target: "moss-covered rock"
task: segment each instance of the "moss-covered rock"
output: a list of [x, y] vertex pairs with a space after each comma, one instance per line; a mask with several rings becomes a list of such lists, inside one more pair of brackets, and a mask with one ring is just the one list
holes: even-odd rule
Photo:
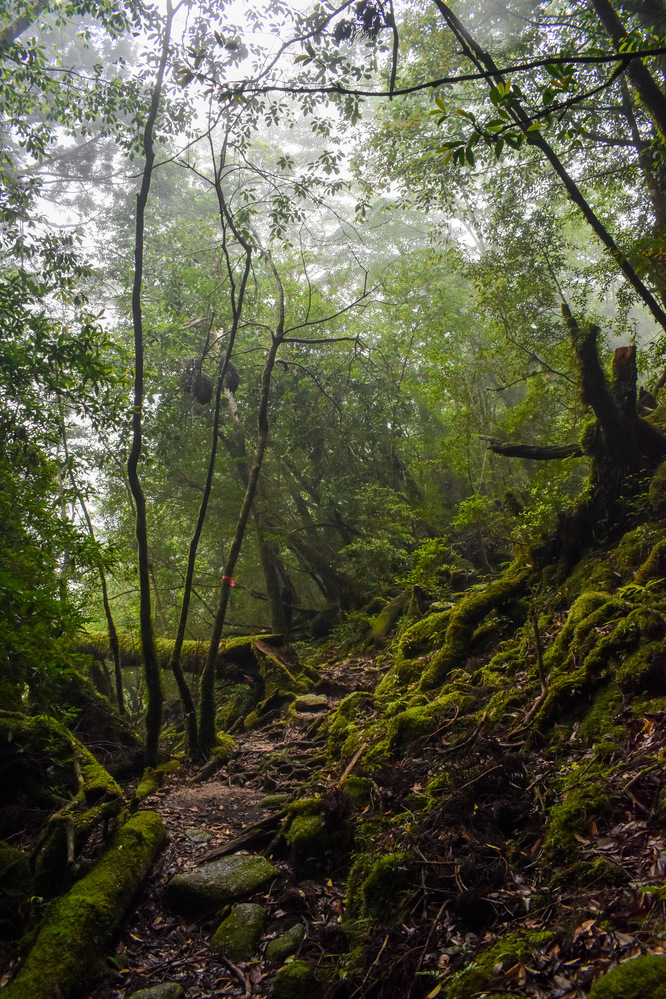
[[536, 932], [532, 934], [520, 931], [507, 938], [501, 939], [488, 950], [479, 954], [462, 970], [454, 975], [447, 982], [442, 994], [447, 999], [472, 999], [487, 992], [494, 996], [500, 994], [503, 973], [518, 962], [527, 963], [533, 959], [535, 954], [553, 935], [547, 932]]
[[131, 994], [127, 999], [185, 999], [185, 993], [183, 989], [179, 984], [166, 982], [156, 986], [140, 990]]
[[324, 986], [318, 977], [316, 970], [311, 966], [301, 961], [295, 960], [278, 971], [273, 981], [272, 999], [322, 999], [324, 992]]
[[653, 955], [639, 956], [639, 957], [617, 966], [595, 982], [590, 990], [589, 999], [649, 999], [666, 999], [666, 957]]
[[100, 970], [105, 952], [137, 889], [167, 839], [160, 816], [152, 812], [140, 812], [133, 816], [118, 831], [94, 868], [63, 897], [51, 903], [32, 947], [14, 979], [3, 991], [3, 999], [42, 999], [46, 996], [73, 999], [81, 995]]
[[236, 854], [205, 865], [196, 870], [175, 875], [170, 881], [167, 888], [169, 900], [175, 907], [205, 912], [220, 908], [224, 905], [246, 898], [266, 886], [272, 881], [280, 877], [280, 870], [261, 856]]
[[297, 800], [286, 807], [287, 816], [280, 833], [281, 837], [291, 849], [291, 861], [300, 875], [329, 871], [345, 860], [353, 843], [353, 827], [351, 822], [354, 806], [350, 797], [341, 790], [333, 790], [321, 798], [314, 797]]
[[310, 693], [296, 696], [291, 705], [291, 709], [295, 714], [312, 713], [322, 713], [327, 711], [329, 706], [327, 696], [323, 694]]
[[211, 942], [212, 949], [222, 954], [235, 962], [248, 960], [257, 949], [266, 921], [266, 912], [262, 906], [254, 903], [239, 903], [231, 908], [230, 912], [222, 921], [213, 935]]
[[378, 857], [372, 854], [363, 854], [356, 858], [347, 879], [345, 920], [372, 920], [382, 924], [388, 924], [397, 920], [404, 904], [405, 895], [414, 884], [415, 868], [413, 859], [406, 854], [390, 854]]
[[620, 802], [609, 793], [608, 783], [603, 781], [593, 781], [586, 785], [568, 788], [561, 802], [551, 808], [543, 844], [544, 853], [547, 857], [562, 860], [575, 854], [578, 850], [578, 842], [576, 836], [584, 836], [590, 823], [608, 818], [619, 808]]
[[274, 963], [281, 963], [288, 957], [296, 953], [305, 935], [305, 929], [302, 923], [296, 923], [291, 928], [268, 942], [265, 951], [265, 958]]

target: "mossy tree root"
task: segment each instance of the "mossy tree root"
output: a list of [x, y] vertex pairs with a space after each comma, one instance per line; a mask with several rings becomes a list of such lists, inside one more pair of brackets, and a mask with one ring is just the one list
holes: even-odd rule
[[15, 978], [2, 991], [3, 999], [42, 999], [47, 996], [59, 999], [74, 999], [84, 993], [103, 966], [103, 960], [113, 933], [119, 925], [137, 889], [166, 841], [166, 834], [160, 817], [154, 812], [143, 811], [138, 813], [119, 829], [109, 846], [93, 869], [63, 897], [51, 903], [33, 946]]
[[433, 658], [428, 668], [424, 673], [419, 686], [421, 690], [431, 690], [441, 685], [450, 672], [463, 664], [476, 626], [486, 617], [489, 612], [506, 604], [525, 588], [531, 572], [530, 568], [519, 568], [512, 566], [502, 577], [485, 587], [479, 592], [475, 592], [464, 598], [456, 608], [447, 627], [443, 646]]

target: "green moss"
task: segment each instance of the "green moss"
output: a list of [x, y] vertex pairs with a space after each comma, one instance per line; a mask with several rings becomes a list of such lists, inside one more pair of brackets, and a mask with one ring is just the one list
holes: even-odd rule
[[136, 789], [135, 796], [134, 796], [138, 804], [157, 791], [161, 782], [159, 776], [156, 772], [155, 768], [145, 768]]
[[296, 953], [305, 935], [305, 929], [302, 923], [296, 923], [291, 928], [275, 938], [268, 943], [265, 950], [265, 956], [266, 960], [276, 963], [280, 963], [292, 954]]
[[629, 882], [630, 878], [626, 871], [605, 857], [598, 857], [593, 860], [586, 860], [582, 859], [567, 867], [557, 870], [550, 883], [550, 887], [555, 891], [577, 888], [621, 887]]
[[291, 847], [294, 862], [300, 873], [321, 870], [330, 858], [331, 844], [326, 821], [324, 804], [320, 798], [305, 798], [287, 805], [287, 817], [281, 833], [287, 844]]
[[490, 949], [480, 954], [461, 971], [453, 975], [447, 982], [442, 995], [447, 999], [468, 999], [491, 992], [493, 996], [497, 995], [495, 986], [502, 983], [503, 972], [519, 962], [526, 964], [533, 960], [536, 952], [552, 938], [552, 934], [544, 931], [529, 933], [520, 931], [505, 939], [501, 939]]
[[455, 669], [463, 665], [471, 643], [474, 632], [489, 613], [497, 611], [523, 591], [527, 583], [530, 570], [513, 565], [500, 579], [483, 587], [480, 592], [474, 592], [464, 597], [454, 610], [446, 630], [443, 648], [433, 657], [421, 679], [421, 688], [425, 690], [432, 689], [442, 684], [446, 677]]
[[353, 801], [358, 808], [362, 808], [371, 803], [372, 798], [373, 786], [372, 781], [367, 778], [352, 773], [347, 775], [342, 782], [342, 789]]
[[602, 682], [612, 677], [614, 664], [625, 648], [626, 628], [620, 628], [622, 620], [634, 610], [628, 602], [604, 593], [590, 592], [579, 597], [571, 607], [564, 626], [544, 656], [544, 666], [548, 676], [548, 694], [537, 716], [538, 724], [549, 723], [565, 714], [571, 717], [573, 703], [578, 711], [585, 703], [585, 694], [592, 695]]
[[389, 924], [398, 920], [405, 902], [405, 895], [415, 882], [415, 871], [413, 859], [404, 853], [385, 855], [379, 858], [372, 854], [363, 854], [356, 858], [347, 879], [345, 920], [370, 920], [383, 924]]
[[90, 873], [83, 878], [63, 897], [50, 904], [35, 942], [16, 977], [3, 991], [3, 999], [41, 999], [45, 996], [56, 996], [66, 999], [81, 995], [98, 972], [106, 949], [143, 878], [166, 841], [166, 834], [160, 817], [152, 812], [140, 812], [133, 816], [115, 835], [109, 846]]
[[645, 585], [652, 581], [662, 581], [666, 579], [666, 538], [663, 538], [655, 544], [645, 561], [636, 572], [634, 580], [637, 585]]
[[237, 723], [248, 715], [256, 706], [258, 699], [257, 688], [246, 683], [224, 684], [219, 691], [220, 703], [216, 715], [216, 726], [218, 730], [229, 731], [236, 727]]
[[402, 634], [397, 645], [398, 654], [407, 658], [414, 656], [431, 648], [439, 646], [442, 642], [454, 608], [450, 608], [442, 612], [430, 614], [408, 627]]
[[666, 957], [651, 955], [637, 957], [612, 969], [594, 983], [589, 994], [589, 999], [647, 999], [666, 999]]
[[625, 732], [624, 727], [613, 722], [613, 720], [622, 702], [621, 695], [613, 685], [609, 685], [598, 691], [580, 723], [577, 736], [583, 743], [589, 745], [600, 740], [615, 740], [618, 745]]
[[324, 992], [324, 987], [313, 967], [299, 960], [295, 960], [278, 971], [273, 980], [272, 999], [322, 999]]
[[248, 730], [263, 726], [280, 714], [284, 706], [291, 703], [296, 695], [292, 692], [280, 691], [276, 691], [259, 703], [254, 710], [247, 715], [244, 720], [244, 727]]
[[[608, 783], [603, 781], [596, 781], [581, 787], [571, 786], [565, 793], [564, 800], [550, 809], [549, 820], [544, 839], [543, 848], [545, 856], [552, 859], [563, 859], [575, 855], [578, 849], [576, 834], [584, 836], [590, 822], [610, 817], [620, 803], [610, 795]], [[570, 779], [576, 780], [575, 772]]]
[[365, 646], [383, 647], [401, 615], [406, 611], [409, 601], [409, 592], [402, 592], [387, 603], [373, 621], [365, 638]]
[[211, 941], [211, 946], [213, 950], [222, 954], [235, 962], [248, 960], [256, 951], [266, 923], [266, 912], [262, 906], [254, 903], [240, 903], [233, 906], [228, 914], [218, 927]]
[[[328, 734], [328, 751], [333, 757], [349, 756], [347, 747], [343, 752], [343, 747], [352, 734], [355, 738], [359, 730], [352, 724], [362, 706], [372, 705], [374, 699], [364, 692], [358, 691], [349, 695], [341, 701], [336, 710], [330, 713], [326, 721], [326, 730]], [[352, 757], [356, 749], [352, 749], [351, 755]]]

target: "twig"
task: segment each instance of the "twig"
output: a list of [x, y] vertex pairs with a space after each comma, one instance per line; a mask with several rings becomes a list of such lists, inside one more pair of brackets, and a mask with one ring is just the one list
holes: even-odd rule
[[242, 970], [232, 963], [228, 958], [221, 956], [220, 959], [223, 964], [236, 976], [245, 989], [243, 996], [243, 999], [249, 999], [252, 995], [252, 983]]
[[344, 771], [339, 779], [336, 786], [340, 788], [345, 777], [349, 775], [367, 747], [367, 742], [364, 742]]

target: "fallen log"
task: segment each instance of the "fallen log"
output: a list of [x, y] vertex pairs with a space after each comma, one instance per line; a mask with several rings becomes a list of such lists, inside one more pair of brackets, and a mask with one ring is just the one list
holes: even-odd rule
[[2, 999], [75, 999], [84, 993], [103, 968], [105, 955], [114, 932], [118, 927], [141, 883], [166, 841], [166, 834], [160, 817], [155, 812], [141, 811], [130, 818], [116, 833], [109, 845], [91, 871], [63, 896], [50, 904], [35, 941], [15, 977], [2, 991]]

